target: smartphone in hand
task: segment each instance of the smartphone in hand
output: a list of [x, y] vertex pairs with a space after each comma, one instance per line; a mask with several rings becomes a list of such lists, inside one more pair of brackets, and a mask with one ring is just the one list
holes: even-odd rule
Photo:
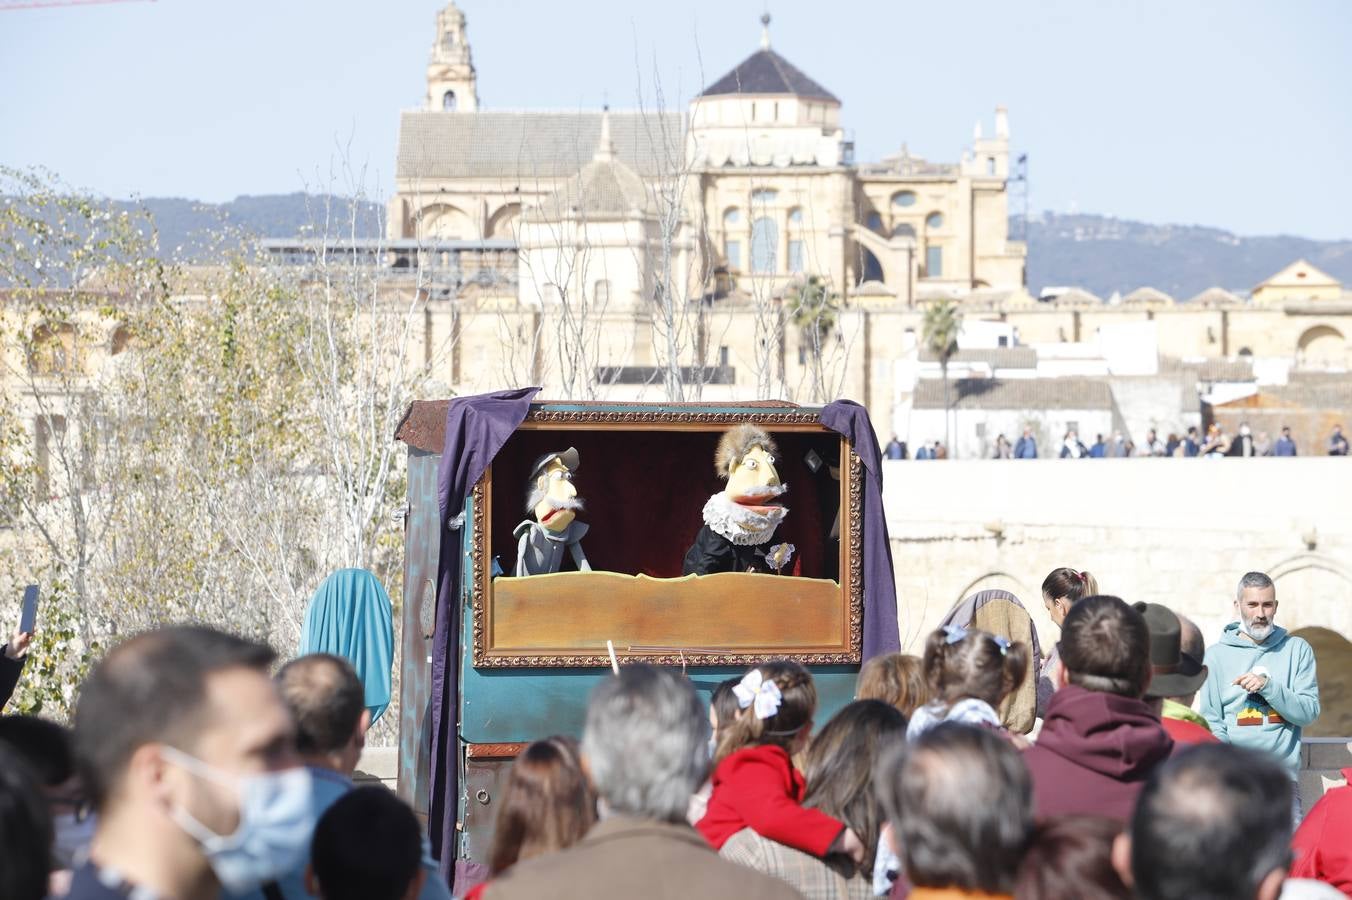
[[39, 593], [38, 585], [28, 585], [25, 589], [19, 631], [21, 633], [32, 634], [34, 630]]

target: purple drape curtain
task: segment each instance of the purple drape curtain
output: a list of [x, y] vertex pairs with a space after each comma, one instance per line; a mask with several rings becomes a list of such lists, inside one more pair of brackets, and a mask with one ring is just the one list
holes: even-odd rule
[[531, 401], [541, 388], [534, 387], [452, 399], [447, 412], [445, 439], [438, 475], [438, 498], [440, 513], [440, 543], [431, 693], [431, 773], [429, 817], [429, 838], [443, 875], [451, 883], [454, 874], [459, 764], [457, 731], [461, 620], [461, 529], [451, 529], [447, 523], [464, 509], [465, 499], [508, 438], [525, 419]]
[[896, 588], [889, 539], [883, 506], [882, 455], [866, 408], [852, 401], [838, 400], [822, 409], [821, 424], [845, 437], [860, 457], [865, 470], [863, 478], [863, 557], [864, 603], [862, 658], [866, 660], [878, 655], [900, 652]]

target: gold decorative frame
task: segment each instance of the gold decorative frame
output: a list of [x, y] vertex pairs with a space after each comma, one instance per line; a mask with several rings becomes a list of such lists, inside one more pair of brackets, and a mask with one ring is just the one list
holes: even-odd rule
[[[840, 601], [844, 606], [841, 633], [829, 642], [807, 647], [768, 645], [732, 650], [715, 647], [615, 647], [619, 660], [638, 660], [661, 665], [750, 665], [772, 658], [790, 658], [811, 665], [857, 664], [861, 661], [863, 605], [862, 534], [863, 507], [863, 463], [844, 438], [822, 426], [816, 412], [784, 411], [771, 407], [764, 411], [729, 413], [644, 410], [532, 409], [521, 427], [525, 429], [560, 430], [574, 429], [630, 431], [634, 430], [711, 431], [745, 422], [756, 424], [773, 431], [814, 432], [840, 437], [843, 465], [841, 482]], [[496, 668], [527, 667], [605, 667], [611, 663], [605, 651], [581, 646], [575, 651], [533, 651], [517, 648], [489, 646], [493, 614], [492, 549], [488, 529], [492, 501], [487, 489], [492, 477], [491, 465], [472, 490], [467, 578], [472, 626], [472, 662], [475, 667]]]

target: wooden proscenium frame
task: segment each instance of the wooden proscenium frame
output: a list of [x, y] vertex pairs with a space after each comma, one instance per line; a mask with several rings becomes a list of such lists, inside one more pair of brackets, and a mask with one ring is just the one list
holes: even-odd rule
[[822, 425], [815, 411], [728, 412], [563, 410], [533, 409], [519, 430], [578, 431], [720, 431], [740, 423], [752, 423], [773, 433], [800, 432], [829, 435], [841, 441], [839, 580], [742, 573], [662, 578], [606, 572], [569, 572], [526, 578], [492, 577], [494, 552], [513, 539], [490, 535], [492, 516], [491, 466], [472, 493], [469, 586], [473, 636], [472, 659], [474, 667], [592, 667], [610, 665], [605, 641], [612, 640], [618, 657], [669, 665], [750, 665], [773, 657], [789, 657], [810, 665], [858, 664], [861, 658], [863, 603], [862, 552], [862, 463], [846, 440]]

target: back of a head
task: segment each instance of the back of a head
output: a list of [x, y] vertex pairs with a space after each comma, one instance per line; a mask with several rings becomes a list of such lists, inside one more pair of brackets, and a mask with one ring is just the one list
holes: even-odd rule
[[617, 676], [600, 681], [590, 696], [581, 748], [598, 794], [613, 813], [670, 822], [684, 822], [690, 796], [704, 779], [708, 767], [707, 750], [710, 723], [690, 681], [679, 675], [641, 663], [623, 666]]
[[281, 695], [295, 722], [297, 750], [304, 755], [329, 754], [339, 751], [348, 745], [365, 709], [363, 685], [351, 664], [345, 658], [325, 653], [315, 653], [299, 657], [284, 665], [276, 677]]
[[1005, 697], [1019, 688], [1029, 668], [1028, 646], [1019, 641], [1014, 643], [985, 631], [947, 626], [932, 633], [926, 643], [923, 665], [927, 685], [931, 698], [950, 706], [963, 698], [976, 698], [996, 708]]
[[341, 797], [325, 812], [316, 825], [311, 851], [311, 865], [323, 900], [403, 900], [418, 876], [421, 863], [421, 831], [412, 810], [385, 787], [369, 786], [354, 789]]
[[46, 897], [52, 845], [54, 839], [52, 823], [36, 775], [21, 756], [6, 745], [0, 745], [0, 849], [0, 896], [8, 900], [39, 900]]
[[144, 744], [162, 742], [192, 753], [199, 734], [211, 726], [206, 694], [209, 676], [240, 667], [265, 672], [276, 656], [268, 646], [202, 626], [173, 626], [135, 636], [111, 650], [82, 684], [74, 720], [76, 753], [84, 785], [96, 807], [100, 812], [117, 786], [134, 751]]
[[1130, 900], [1131, 892], [1114, 868], [1112, 854], [1114, 841], [1123, 829], [1118, 820], [1089, 816], [1062, 816], [1046, 820], [1038, 826], [1020, 867], [1014, 891], [1015, 900], [1060, 900], [1072, 897], [1082, 900]]
[[1021, 756], [1010, 743], [988, 729], [944, 721], [908, 743], [895, 745], [884, 752], [874, 780], [899, 846], [907, 876], [913, 885], [1009, 894], [1033, 829], [1032, 780]]
[[860, 871], [871, 873], [877, 847], [876, 842], [885, 817], [873, 785], [873, 773], [881, 753], [892, 744], [904, 741], [907, 719], [895, 707], [878, 700], [857, 700], [845, 706], [820, 730], [807, 751], [804, 768], [806, 787], [804, 806], [820, 809], [853, 829], [864, 843], [866, 852]]
[[518, 862], [571, 846], [584, 836], [596, 820], [596, 797], [581, 766], [577, 742], [569, 737], [555, 736], [529, 744], [516, 758], [509, 771], [496, 816], [489, 866], [495, 876]]
[[740, 709], [734, 690], [735, 686], [741, 681], [740, 677], [732, 677], [721, 682], [717, 685], [711, 695], [710, 704], [715, 714], [720, 732], [733, 722], [738, 716]]
[[[817, 705], [817, 692], [811, 673], [799, 663], [789, 660], [775, 660], [756, 667], [762, 682], [772, 682], [779, 688], [780, 698], [773, 714], [761, 719], [752, 705], [727, 726], [720, 725], [720, 733], [714, 761], [718, 763], [736, 751], [747, 747], [767, 745], [779, 746], [792, 753], [801, 731], [812, 724]], [[751, 671], [743, 680], [753, 677]]]
[[1041, 585], [1042, 595], [1048, 600], [1064, 599], [1071, 605], [1086, 597], [1096, 595], [1098, 591], [1097, 581], [1089, 572], [1067, 567], [1060, 567], [1048, 574]]
[[1146, 900], [1250, 900], [1273, 871], [1284, 872], [1290, 861], [1292, 782], [1284, 770], [1266, 754], [1226, 744], [1205, 744], [1191, 747], [1159, 766], [1152, 774], [1139, 799], [1131, 825], [1131, 867], [1138, 896]]
[[7, 715], [0, 718], [0, 744], [5, 744], [25, 760], [43, 787], [50, 789], [62, 786], [74, 776], [76, 768], [72, 736], [69, 729], [52, 721], [29, 715]]
[[1066, 616], [1059, 645], [1060, 657], [1070, 683], [1085, 689], [1139, 698], [1148, 684], [1151, 671], [1149, 632], [1143, 615], [1119, 598], [1111, 596], [1093, 596], [1077, 602]]
[[857, 680], [856, 699], [861, 700], [875, 699], [890, 704], [907, 717], [929, 700], [929, 690], [925, 679], [922, 658], [912, 655], [895, 653], [872, 657], [862, 666]]

